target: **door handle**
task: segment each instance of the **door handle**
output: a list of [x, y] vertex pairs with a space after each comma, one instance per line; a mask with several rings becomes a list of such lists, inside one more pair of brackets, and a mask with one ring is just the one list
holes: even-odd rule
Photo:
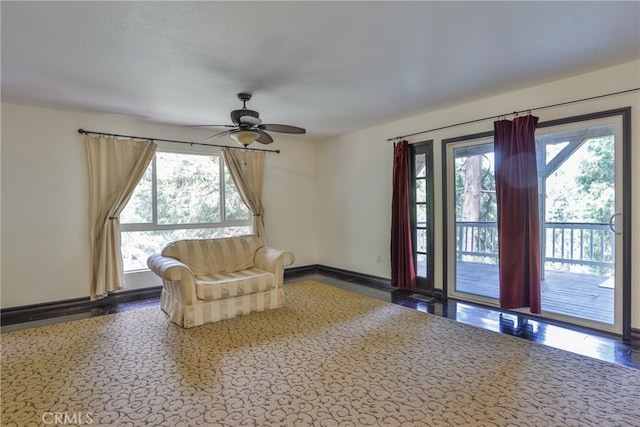
[[617, 216], [621, 216], [621, 213], [614, 213], [610, 218], [609, 224], [611, 231], [615, 233], [617, 235], [621, 235], [622, 233], [617, 230], [617, 221], [614, 221]]

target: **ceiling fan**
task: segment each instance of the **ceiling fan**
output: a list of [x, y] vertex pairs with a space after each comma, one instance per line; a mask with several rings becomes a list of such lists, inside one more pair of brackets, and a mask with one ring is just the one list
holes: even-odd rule
[[278, 124], [263, 124], [258, 112], [253, 110], [247, 109], [246, 104], [251, 98], [253, 94], [244, 92], [237, 95], [243, 103], [243, 109], [233, 110], [230, 114], [232, 125], [207, 125], [215, 127], [217, 126], [233, 128], [228, 130], [215, 134], [206, 139], [206, 142], [226, 135], [229, 135], [240, 144], [246, 147], [256, 141], [263, 144], [269, 144], [273, 142], [273, 138], [265, 131], [269, 131], [281, 133], [299, 134], [303, 134], [307, 131], [302, 128], [293, 126]]

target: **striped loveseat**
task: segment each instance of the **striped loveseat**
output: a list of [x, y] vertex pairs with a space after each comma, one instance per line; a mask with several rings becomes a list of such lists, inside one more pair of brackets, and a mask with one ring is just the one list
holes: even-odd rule
[[161, 307], [169, 316], [172, 321], [183, 327], [187, 328], [255, 312], [284, 306], [283, 276], [284, 267], [293, 263], [295, 257], [292, 253], [266, 247], [260, 238], [254, 235], [218, 239], [182, 240], [168, 244], [160, 254], [155, 254], [149, 257], [147, 263], [150, 269], [162, 278], [163, 286], [161, 297]]

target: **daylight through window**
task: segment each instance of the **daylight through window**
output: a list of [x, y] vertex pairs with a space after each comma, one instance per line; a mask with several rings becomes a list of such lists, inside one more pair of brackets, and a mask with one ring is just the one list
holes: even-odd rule
[[122, 232], [121, 243], [124, 271], [146, 269], [146, 259], [150, 254], [159, 252], [169, 242], [180, 239], [193, 238], [213, 238], [244, 234], [248, 234], [251, 230], [249, 212], [239, 195], [221, 156], [208, 154], [199, 154], [158, 151], [144, 174], [120, 218]]

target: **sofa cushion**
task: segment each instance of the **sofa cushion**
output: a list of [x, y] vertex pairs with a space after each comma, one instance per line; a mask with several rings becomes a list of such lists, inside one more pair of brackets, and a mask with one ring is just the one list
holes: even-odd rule
[[204, 275], [195, 277], [195, 282], [197, 298], [204, 301], [210, 301], [229, 298], [271, 290], [276, 285], [275, 274], [254, 268], [244, 270], [230, 273], [212, 274]]
[[226, 273], [243, 270], [254, 267], [254, 260], [255, 252], [264, 245], [261, 239], [253, 235], [214, 239], [204, 239], [182, 240], [171, 243], [163, 249], [162, 255], [176, 258], [188, 266], [196, 276], [211, 274]]

